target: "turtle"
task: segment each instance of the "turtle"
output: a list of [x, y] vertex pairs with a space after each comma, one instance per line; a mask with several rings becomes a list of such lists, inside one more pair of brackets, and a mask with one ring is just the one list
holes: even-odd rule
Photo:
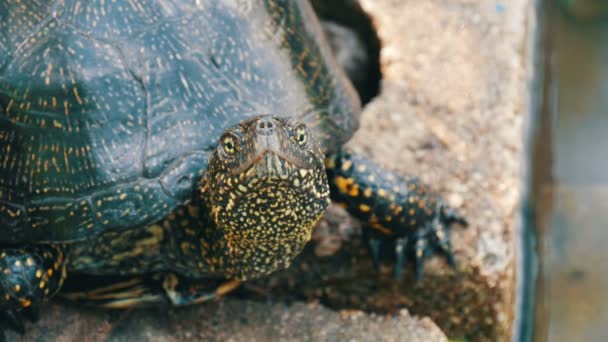
[[26, 0], [0, 3], [0, 319], [6, 325], [23, 332], [24, 320], [60, 291], [66, 279], [82, 274], [94, 277], [119, 276], [129, 280], [105, 284], [92, 282], [86, 290], [74, 293], [73, 299], [87, 300], [113, 309], [161, 303], [185, 305], [203, 302], [229, 292], [243, 281], [262, 277], [288, 266], [310, 239], [314, 227], [331, 201], [338, 203], [361, 222], [368, 233], [370, 255], [376, 263], [386, 248], [394, 250], [395, 275], [399, 277], [406, 259], [411, 259], [419, 276], [425, 256], [440, 251], [454, 265], [449, 234], [452, 224], [466, 224], [466, 220], [416, 177], [390, 171], [344, 146], [360, 126], [361, 101], [335, 60], [310, 3], [304, 0], [134, 1], [70, 0], [51, 2]]

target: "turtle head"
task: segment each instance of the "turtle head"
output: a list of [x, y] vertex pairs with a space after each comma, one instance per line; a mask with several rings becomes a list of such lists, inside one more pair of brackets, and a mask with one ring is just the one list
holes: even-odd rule
[[[235, 125], [224, 132], [209, 160], [205, 193], [217, 229], [227, 243], [238, 255], [231, 255], [246, 268], [250, 266], [259, 269], [264, 269], [266, 273], [278, 268], [286, 267], [309, 239], [315, 224], [329, 203], [329, 189], [324, 166], [324, 155], [319, 144], [309, 131], [305, 124], [293, 119], [270, 116], [258, 116]], [[256, 263], [271, 263], [262, 265]]]

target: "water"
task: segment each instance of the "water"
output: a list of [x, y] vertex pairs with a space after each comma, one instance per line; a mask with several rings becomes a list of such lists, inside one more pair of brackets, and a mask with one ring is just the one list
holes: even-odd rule
[[[536, 239], [532, 241], [538, 258], [535, 289], [534, 341], [608, 341], [608, 217], [604, 216], [608, 214], [608, 22], [591, 24], [578, 23], [554, 7], [554, 1], [548, 1], [542, 8], [542, 64], [537, 72], [538, 89], [534, 89], [539, 102], [533, 139], [531, 143], [531, 191], [528, 203], [531, 215], [527, 227], [535, 232]], [[529, 254], [527, 261], [534, 261]]]

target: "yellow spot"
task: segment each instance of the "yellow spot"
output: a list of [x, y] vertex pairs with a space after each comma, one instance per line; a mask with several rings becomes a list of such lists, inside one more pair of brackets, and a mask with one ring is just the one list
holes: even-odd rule
[[333, 159], [325, 159], [325, 166], [327, 169], [331, 169], [335, 168], [335, 163]]
[[365, 204], [361, 204], [360, 206], [359, 204], [359, 210], [362, 212], [369, 212], [371, 209], [371, 207]]
[[414, 219], [410, 221], [410, 225], [412, 225], [412, 226], [416, 224], [416, 219], [415, 221]]
[[46, 285], [45, 281], [41, 281], [39, 284], [39, 288], [42, 289], [46, 286]]
[[385, 216], [385, 221], [390, 222], [392, 221], [392, 216], [387, 216], [389, 215]]
[[375, 180], [375, 179], [374, 175], [371, 175], [368, 177], [368, 181], [373, 183]]
[[12, 217], [16, 217], [20, 215], [20, 210], [17, 210], [13, 212], [12, 210], [8, 209], [6, 210], [8, 214]]
[[423, 251], [421, 250], [417, 250], [416, 252], [416, 256], [417, 258], [421, 258], [423, 255]]
[[414, 203], [416, 200], [415, 196], [412, 196], [408, 198], [408, 202], [410, 203]]
[[346, 171], [345, 172], [349, 170], [352, 166], [352, 162], [349, 160], [348, 160], [344, 162], [341, 167], [342, 171]]
[[13, 105], [14, 101], [15, 100], [11, 99], [8, 104], [5, 110], [6, 113], [8, 114], [10, 111], [11, 106]]
[[436, 230], [436, 235], [438, 239], [443, 240], [444, 238], [444, 232], [442, 230], [438, 230], [437, 232]]
[[412, 183], [408, 185], [408, 190], [413, 191], [416, 189], [416, 184]]
[[31, 306], [32, 302], [30, 300], [24, 299], [20, 299], [21, 304], [23, 308], [27, 308], [27, 307]]
[[180, 247], [183, 252], [187, 252], [189, 251], [191, 247], [190, 243], [186, 242], [182, 242], [180, 245]]
[[22, 264], [21, 261], [17, 260], [17, 262], [16, 260], [14, 264], [15, 266], [16, 267], [21, 267]]
[[366, 198], [370, 198], [372, 195], [372, 189], [370, 188], [366, 188], [364, 191], [364, 195]]
[[385, 234], [391, 234], [391, 231], [387, 228], [376, 222], [372, 222], [374, 223], [371, 223], [371, 227]]
[[244, 186], [245, 185], [240, 184], [239, 183], [238, 188], [241, 192], [247, 192], [248, 189]]
[[119, 195], [119, 199], [122, 200], [126, 199], [127, 195], [127, 194], [124, 193]]
[[19, 284], [18, 284], [14, 286], [14, 290], [15, 292], [19, 292], [21, 288]]
[[34, 260], [30, 257], [29, 256], [26, 260], [26, 265], [29, 266], [33, 266], [34, 264]]
[[419, 208], [421, 208], [421, 209], [425, 207], [425, 202], [426, 201], [422, 200], [418, 203]]
[[347, 193], [349, 196], [354, 197], [359, 196], [359, 188], [355, 183], [355, 185], [351, 187], [349, 191]]
[[354, 183], [354, 179], [350, 178], [346, 178], [341, 176], [337, 176], [339, 177], [336, 177], [335, 183], [339, 190], [344, 193], [348, 193], [350, 189], [350, 188]]
[[50, 277], [52, 277], [53, 273], [53, 269], [49, 268], [47, 271], [47, 275]]
[[81, 106], [83, 104], [82, 100], [79, 95], [78, 91], [76, 87], [74, 87], [73, 90], [74, 94], [76, 98], [76, 99]]
[[50, 84], [50, 77], [52, 74], [53, 66], [54, 65], [50, 63], [47, 65], [47, 69], [45, 75], [45, 84], [48, 85]]
[[6, 301], [10, 300], [10, 296], [7, 292], [7, 294], [5, 294], [4, 298], [5, 296], [5, 300], [8, 300]]
[[241, 282], [237, 280], [229, 280], [221, 285], [215, 290], [215, 294], [218, 296], [222, 296], [231, 291], [240, 285]]
[[378, 195], [383, 198], [386, 197], [387, 193], [384, 189], [379, 189], [378, 191]]
[[412, 216], [415, 214], [415, 210], [414, 209], [410, 209], [409, 211], [409, 215]]
[[363, 165], [359, 165], [357, 168], [358, 171], [361, 172], [365, 172], [366, 168], [365, 165], [361, 164]]

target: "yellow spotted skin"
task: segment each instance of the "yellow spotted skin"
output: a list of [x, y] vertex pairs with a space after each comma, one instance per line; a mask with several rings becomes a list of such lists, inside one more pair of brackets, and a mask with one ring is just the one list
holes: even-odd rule
[[0, 310], [26, 309], [40, 304], [54, 296], [61, 287], [66, 277], [66, 263], [61, 247], [52, 245], [44, 245], [19, 248], [0, 248]]
[[[449, 230], [452, 223], [460, 223], [466, 225], [466, 221], [453, 210], [445, 205], [439, 195], [431, 190], [416, 178], [403, 176], [381, 168], [369, 160], [346, 149], [329, 156], [325, 163], [329, 181], [332, 200], [342, 205], [350, 213], [364, 222], [367, 238], [394, 241], [400, 239], [404, 245], [397, 248], [397, 259], [408, 257], [416, 261], [416, 271], [421, 275], [421, 264], [425, 256], [435, 250], [445, 254], [451, 264], [453, 263], [449, 238]], [[379, 258], [383, 251], [377, 249], [373, 258]]]

